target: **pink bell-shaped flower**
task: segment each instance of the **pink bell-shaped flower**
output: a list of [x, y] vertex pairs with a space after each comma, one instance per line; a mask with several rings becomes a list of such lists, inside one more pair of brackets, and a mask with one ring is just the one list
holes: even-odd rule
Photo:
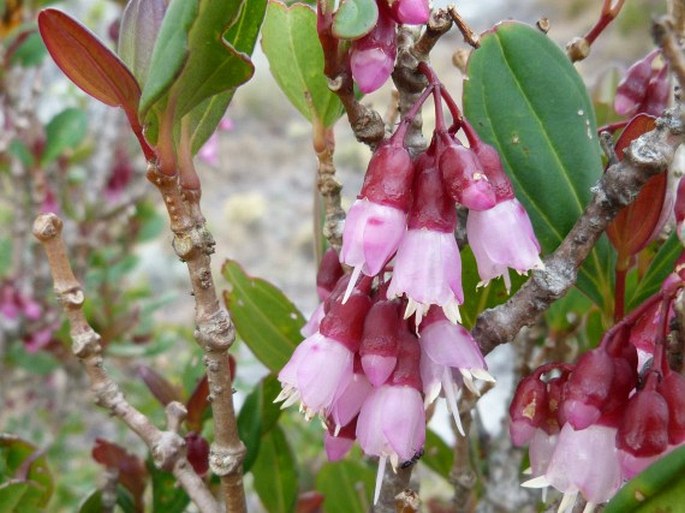
[[411, 186], [413, 174], [413, 166], [408, 152], [399, 139], [392, 138], [377, 149], [371, 159], [360, 194], [348, 213], [343, 232], [343, 241], [340, 256], [341, 262], [354, 268], [346, 296], [351, 290], [361, 273], [370, 276], [376, 276], [396, 251], [406, 230], [406, 217], [411, 197]]
[[336, 432], [344, 426], [348, 425], [358, 414], [364, 402], [371, 392], [373, 387], [361, 367], [360, 358], [355, 356], [352, 379], [344, 390], [335, 400], [330, 409], [329, 420], [335, 427]]
[[350, 57], [350, 65], [353, 78], [363, 93], [370, 93], [381, 87], [387, 80], [393, 71], [396, 54], [396, 23], [385, 11], [380, 9], [377, 24], [366, 36], [351, 42]]
[[357, 416], [341, 429], [327, 421], [327, 430], [324, 437], [324, 446], [328, 460], [332, 462], [341, 460], [349, 452], [353, 445], [356, 438], [355, 434], [357, 422]]
[[575, 431], [570, 424], [565, 424], [558, 436], [554, 450], [544, 473], [524, 483], [523, 486], [533, 488], [552, 486], [563, 493], [564, 497], [558, 511], [562, 513], [570, 513], [579, 492], [588, 503], [584, 511], [592, 511], [595, 505], [608, 501], [616, 492], [622, 483], [622, 479], [617, 450], [615, 446], [616, 428], [594, 424], [585, 429]]
[[393, 275], [387, 292], [388, 298], [406, 295], [407, 299], [405, 319], [415, 313], [417, 326], [432, 304], [441, 307], [449, 320], [455, 323], [460, 321], [458, 306], [463, 302], [463, 291], [461, 283], [461, 261], [458, 247], [454, 235], [457, 220], [454, 205], [444, 189], [442, 181], [435, 159], [434, 151], [430, 148], [417, 158], [413, 203], [409, 214], [408, 229], [400, 243], [394, 263]]
[[370, 297], [357, 289], [345, 304], [340, 300], [333, 303], [320, 325], [318, 332], [304, 340], [297, 348], [277, 377], [284, 388], [275, 401], [283, 401], [283, 409], [301, 400], [306, 417], [310, 418], [316, 414], [326, 414], [332, 405], [343, 393], [353, 379], [353, 368], [354, 354], [358, 350], [365, 316], [370, 306]]

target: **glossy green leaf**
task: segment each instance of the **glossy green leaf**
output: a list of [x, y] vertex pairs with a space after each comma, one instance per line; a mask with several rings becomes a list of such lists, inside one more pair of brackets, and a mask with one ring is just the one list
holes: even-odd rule
[[30, 484], [23, 493], [28, 494], [26, 500], [32, 504], [36, 498], [36, 506], [44, 507], [48, 502], [54, 491], [54, 479], [48, 466], [46, 457], [32, 444], [14, 435], [0, 433], [0, 467], [6, 474], [5, 478]]
[[198, 15], [188, 35], [188, 41], [190, 53], [181, 75], [174, 85], [178, 92], [176, 107], [176, 115], [179, 119], [208, 98], [239, 86], [251, 78], [254, 72], [254, 66], [247, 55], [237, 50], [222, 37], [229, 26], [239, 21], [237, 16], [246, 0], [201, 0]]
[[378, 19], [378, 8], [375, 0], [342, 0], [338, 9], [335, 14], [332, 29], [335, 36], [342, 39], [357, 39], [369, 33], [375, 26]]
[[43, 509], [39, 506], [43, 492], [37, 483], [30, 481], [21, 481], [11, 480], [0, 484], [0, 513], [37, 513]]
[[546, 323], [550, 330], [554, 332], [562, 332], [571, 329], [573, 324], [577, 324], [579, 318], [593, 306], [590, 300], [577, 289], [573, 288], [568, 291], [563, 297], [553, 303], [544, 313]]
[[277, 372], [286, 364], [295, 348], [302, 338], [299, 331], [304, 324], [304, 318], [294, 305], [280, 290], [264, 280], [248, 276], [237, 262], [229, 260], [222, 266], [222, 274], [231, 286], [231, 290], [224, 293], [224, 299], [233, 319], [238, 333], [258, 359], [272, 371]]
[[680, 447], [657, 461], [625, 485], [606, 506], [603, 513], [677, 513], [685, 503], [685, 447]]
[[453, 451], [445, 441], [432, 430], [427, 429], [424, 453], [419, 461], [423, 463], [443, 477], [448, 478], [453, 465], [454, 455]]
[[[572, 227], [591, 198], [591, 188], [602, 175], [601, 155], [592, 107], [583, 82], [562, 50], [537, 29], [515, 22], [504, 22], [482, 36], [480, 48], [472, 53], [468, 65], [468, 78], [464, 86], [464, 107], [466, 116], [484, 140], [498, 148], [506, 170], [513, 181], [517, 196], [527, 209], [544, 253], [553, 252]], [[577, 286], [597, 304], [602, 306], [612, 295], [613, 258], [607, 240], [602, 237], [580, 270]]]
[[178, 484], [173, 474], [157, 468], [149, 459], [147, 462], [147, 468], [151, 478], [152, 485], [153, 513], [183, 513], [191, 500], [183, 489]]
[[82, 110], [77, 108], [68, 108], [58, 114], [47, 124], [45, 129], [46, 137], [45, 145], [41, 160], [41, 164], [45, 165], [53, 161], [62, 155], [66, 151], [74, 148], [83, 141], [87, 132], [88, 122], [86, 113]]
[[[78, 513], [102, 513], [101, 490], [94, 490], [81, 504], [78, 510]], [[138, 513], [130, 493], [120, 485], [117, 488], [117, 505], [123, 513]]]
[[502, 279], [492, 280], [487, 287], [478, 286], [481, 280], [477, 270], [475, 258], [470, 247], [466, 246], [461, 252], [462, 270], [462, 285], [465, 292], [465, 303], [459, 307], [463, 325], [469, 329], [473, 327], [478, 315], [484, 310], [495, 306], [508, 300], [509, 296], [517, 291], [527, 279], [510, 270], [511, 290], [509, 295]]
[[679, 256], [683, 251], [683, 246], [674, 232], [659, 249], [646, 272], [630, 296], [628, 302], [628, 311], [636, 307], [646, 299], [657, 292], [660, 288], [664, 280], [674, 269], [675, 264]]
[[49, 8], [39, 12], [38, 21], [40, 33], [51, 56], [63, 72], [79, 87], [93, 97], [110, 106], [122, 106], [130, 120], [135, 119], [141, 92], [137, 82], [124, 63], [93, 34], [78, 22], [63, 12]]
[[239, 436], [245, 445], [247, 452], [243, 465], [243, 472], [247, 473], [251, 468], [258, 455], [262, 436], [274, 427], [282, 411], [279, 404], [273, 403], [281, 390], [281, 386], [274, 374], [270, 374], [260, 381], [246, 398], [237, 419]]
[[298, 111], [309, 120], [318, 119], [326, 127], [330, 126], [343, 114], [343, 107], [336, 95], [331, 92], [326, 78], [323, 74], [324, 60], [316, 29], [316, 15], [313, 9], [307, 5], [296, 3], [289, 7], [277, 0], [269, 0], [266, 16], [262, 29], [262, 37], [261, 44], [269, 62], [271, 72], [279, 86]]
[[290, 513], [294, 512], [298, 491], [298, 481], [295, 460], [281, 427], [275, 426], [261, 439], [261, 446], [257, 459], [252, 467], [252, 471], [254, 478], [254, 488], [268, 513]]
[[47, 52], [39, 33], [33, 28], [25, 37], [14, 53], [12, 54], [10, 63], [14, 66], [18, 64], [25, 67], [37, 66], [42, 63]]
[[[236, 88], [235, 87], [206, 99], [190, 112], [191, 152], [196, 154], [215, 130], [234, 95]], [[266, 10], [266, 0], [250, 0], [243, 3], [237, 20], [229, 29], [224, 36], [225, 40], [232, 44], [235, 49], [248, 55], [252, 54]]]
[[369, 509], [371, 498], [373, 493], [375, 478], [375, 470], [361, 462], [350, 460], [344, 460], [337, 462], [330, 462], [323, 465], [316, 478], [316, 489], [322, 493], [325, 498], [323, 506], [324, 513], [366, 513]]
[[139, 109], [141, 117], [144, 118], [153, 104], [165, 94], [179, 75], [188, 57], [188, 34], [199, 10], [198, 0], [171, 0], [164, 18], [152, 53], [146, 82], [143, 87]]

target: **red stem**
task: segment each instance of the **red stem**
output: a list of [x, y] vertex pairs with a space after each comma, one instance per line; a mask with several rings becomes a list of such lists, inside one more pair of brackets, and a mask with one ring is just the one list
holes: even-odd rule
[[611, 9], [612, 0], [605, 0], [600, 18], [597, 22], [584, 37], [584, 38], [590, 46], [596, 39], [612, 21], [613, 21], [620, 11], [625, 0], [618, 0], [615, 7]]

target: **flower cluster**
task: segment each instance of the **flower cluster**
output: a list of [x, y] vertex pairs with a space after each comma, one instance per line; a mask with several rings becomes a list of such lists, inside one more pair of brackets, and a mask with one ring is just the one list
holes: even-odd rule
[[19, 332], [23, 339], [25, 350], [34, 353], [48, 346], [53, 339], [53, 333], [56, 328], [53, 322], [45, 322], [46, 312], [44, 306], [37, 302], [28, 295], [22, 292], [15, 282], [7, 280], [0, 282], [0, 329], [12, 332]]
[[[477, 393], [473, 379], [493, 380], [475, 340], [459, 322], [459, 306], [463, 301], [460, 255], [454, 233], [457, 226], [456, 203], [468, 209], [467, 233], [483, 283], [502, 275], [508, 285], [508, 268], [521, 272], [540, 267], [539, 247], [526, 212], [515, 198], [496, 151], [481, 141], [449, 98], [454, 125], [447, 131], [441, 114], [443, 97], [448, 98], [437, 80], [433, 81], [390, 138], [377, 147], [369, 163], [362, 189], [349, 211], [344, 228], [340, 263], [331, 249], [324, 257], [316, 283], [322, 303], [303, 330], [306, 337], [278, 376], [284, 389], [277, 399], [285, 407], [299, 402], [307, 418], [320, 415], [328, 427], [324, 445], [331, 460], [342, 458], [356, 439], [366, 454], [380, 457], [379, 476], [388, 459], [394, 467], [411, 464], [422, 453], [425, 437], [425, 408], [442, 394], [461, 431], [457, 400], [462, 385]], [[405, 133], [421, 105], [433, 94], [438, 119], [431, 143], [426, 150], [413, 157], [404, 145]], [[467, 148], [454, 135], [462, 128], [470, 144]], [[341, 262], [353, 270], [344, 275]]]
[[510, 434], [515, 445], [528, 445], [532, 476], [524, 485], [530, 487], [553, 487], [565, 494], [559, 512], [571, 511], [578, 492], [588, 502], [585, 511], [592, 511], [595, 505], [609, 500], [625, 480], [630, 479], [662, 455], [685, 442], [685, 378], [669, 369], [663, 354], [664, 333], [672, 314], [671, 302], [684, 284], [675, 273], [665, 283], [662, 290], [606, 333], [599, 347], [583, 354], [575, 365], [556, 363], [545, 364], [520, 382], [510, 408]]

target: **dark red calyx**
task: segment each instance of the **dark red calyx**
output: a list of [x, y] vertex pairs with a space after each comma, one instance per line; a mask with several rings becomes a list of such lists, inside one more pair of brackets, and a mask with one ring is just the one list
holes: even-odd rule
[[406, 212], [409, 208], [411, 201], [411, 189], [413, 177], [413, 164], [408, 151], [400, 142], [391, 139], [377, 148], [370, 160], [359, 197], [366, 198], [375, 203], [394, 207]]
[[358, 351], [360, 344], [363, 331], [365, 318], [371, 306], [371, 300], [368, 295], [361, 292], [355, 289], [347, 301], [343, 304], [341, 298], [332, 303], [329, 310], [321, 321], [319, 331], [324, 336], [335, 340], [346, 346], [353, 353]]
[[390, 385], [403, 386], [411, 386], [420, 391], [422, 390], [422, 385], [419, 366], [421, 354], [418, 338], [406, 328], [401, 329], [399, 334], [398, 355], [397, 365], [389, 380]]
[[510, 426], [510, 435], [514, 444], [518, 446], [526, 445], [531, 439], [535, 429], [542, 426], [547, 417], [548, 411], [547, 402], [548, 400], [546, 386], [542, 381], [535, 376], [531, 375], [521, 380], [518, 385], [509, 408]]
[[636, 393], [630, 400], [618, 427], [617, 438], [617, 447], [637, 457], [647, 457], [657, 455], [665, 451], [668, 446], [669, 409], [666, 401], [660, 393], [650, 387]]
[[344, 272], [337, 253], [333, 248], [329, 248], [324, 254], [320, 264], [316, 279], [318, 295], [321, 301], [325, 300], [335, 288], [339, 280], [343, 276]]
[[673, 371], [669, 371], [668, 373], [658, 385], [657, 390], [665, 400], [667, 404], [669, 412], [669, 422], [668, 426], [669, 442], [674, 445], [678, 445], [685, 441], [685, 377]]
[[511, 181], [504, 171], [500, 157], [496, 149], [492, 146], [478, 139], [471, 147], [476, 156], [481, 164], [483, 170], [488, 179], [495, 194], [497, 203], [514, 198], [515, 197]]
[[415, 165], [414, 196], [408, 218], [408, 226], [411, 230], [424, 228], [445, 233], [452, 233], [456, 227], [457, 217], [454, 202], [449, 196], [443, 185], [442, 178], [437, 166], [434, 152], [430, 148], [416, 159]]
[[383, 300], [375, 303], [371, 308], [365, 319], [361, 344], [359, 352], [363, 356], [369, 354], [396, 357], [398, 353], [398, 339], [399, 331], [402, 326], [400, 319], [397, 301]]
[[454, 140], [449, 140], [440, 153], [438, 162], [444, 185], [452, 199], [470, 209], [477, 210], [486, 210], [496, 205], [495, 192], [482, 168], [482, 165], [474, 152]]

